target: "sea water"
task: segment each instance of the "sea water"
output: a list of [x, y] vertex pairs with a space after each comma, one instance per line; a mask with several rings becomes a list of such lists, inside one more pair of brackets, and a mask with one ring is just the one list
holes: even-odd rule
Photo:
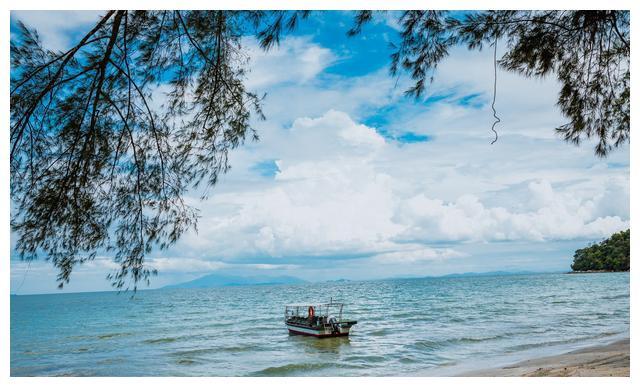
[[[200, 289], [173, 289], [140, 291], [136, 294], [109, 292], [43, 295], [11, 296], [10, 371], [12, 376], [66, 375], [71, 376], [361, 376], [444, 375], [456, 371], [511, 362], [529, 357], [557, 353], [629, 336], [629, 273], [603, 273], [599, 274], [549, 274], [382, 280], [373, 281], [309, 283], [297, 285], [253, 286]], [[346, 303], [344, 317], [359, 320], [350, 337], [323, 339], [289, 335], [283, 321], [284, 304], [311, 301], [327, 301], [332, 298]]]

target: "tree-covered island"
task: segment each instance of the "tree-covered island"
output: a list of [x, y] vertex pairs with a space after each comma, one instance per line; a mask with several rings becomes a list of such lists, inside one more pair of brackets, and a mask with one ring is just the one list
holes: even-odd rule
[[597, 271], [630, 271], [630, 229], [613, 234], [613, 235], [607, 239], [599, 243], [580, 249], [576, 250], [571, 268], [574, 272]]

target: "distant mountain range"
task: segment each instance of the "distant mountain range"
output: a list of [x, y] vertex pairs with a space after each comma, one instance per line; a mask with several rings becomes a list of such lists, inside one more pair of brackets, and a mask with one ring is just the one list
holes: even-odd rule
[[427, 279], [450, 278], [480, 277], [507, 276], [521, 275], [540, 274], [544, 274], [559, 273], [562, 271], [494, 271], [489, 272], [473, 272], [455, 273], [440, 275], [436, 275], [426, 276], [422, 275], [418, 276], [404, 276], [392, 277], [380, 279], [381, 280], [389, 279], [390, 280], [413, 279]]
[[[240, 276], [220, 274], [209, 274], [191, 281], [166, 286], [163, 288], [199, 288], [222, 287], [236, 286], [263, 285], [296, 284], [309, 282], [299, 278], [290, 276]], [[490, 276], [502, 276], [532, 274], [536, 274], [539, 272], [525, 271], [495, 271], [491, 272], [483, 272], [479, 273], [475, 272], [456, 273], [438, 276], [395, 277], [386, 279], [392, 280], [397, 279], [443, 278], [479, 277]], [[333, 283], [343, 283], [352, 281], [348, 279], [327, 280], [326, 282]]]
[[163, 288], [198, 288], [221, 287], [235, 286], [256, 285], [296, 284], [307, 282], [305, 280], [290, 276], [238, 276], [219, 274], [209, 274], [191, 281], [166, 286]]
[[494, 271], [490, 272], [475, 272], [455, 273], [433, 277], [434, 278], [449, 278], [470, 277], [496, 276], [505, 276], [520, 275], [537, 274], [541, 274], [541, 272], [529, 271]]

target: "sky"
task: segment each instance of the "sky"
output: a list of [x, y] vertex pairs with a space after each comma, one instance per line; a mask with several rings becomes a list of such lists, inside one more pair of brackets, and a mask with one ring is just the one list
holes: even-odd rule
[[[267, 120], [253, 122], [261, 141], [247, 143], [230, 154], [231, 171], [223, 177], [205, 202], [194, 191], [186, 200], [200, 210], [199, 231], [186, 233], [172, 249], [151, 252], [147, 263], [160, 272], [151, 282], [151, 288], [186, 281], [211, 273], [243, 275], [291, 275], [310, 281], [428, 276], [453, 273], [497, 271], [568, 271], [575, 250], [629, 227], [629, 147], [627, 143], [604, 159], [594, 156], [592, 143], [568, 144], [555, 135], [554, 128], [567, 122], [555, 105], [559, 87], [553, 76], [543, 79], [528, 79], [498, 69], [496, 107], [501, 121], [496, 127], [500, 139], [492, 145], [493, 52], [455, 48], [439, 67], [423, 98], [416, 100], [402, 94], [411, 83], [406, 74], [393, 78], [388, 73], [390, 42], [398, 42], [398, 26], [393, 13], [380, 15], [355, 38], [345, 36], [354, 18], [352, 12], [316, 12], [269, 53], [261, 50], [252, 36], [242, 38], [251, 59], [246, 84], [250, 90], [267, 94], [263, 107]], [[62, 50], [94, 25], [99, 12], [20, 11], [11, 13], [12, 24], [18, 19], [38, 30], [45, 47]], [[11, 255], [11, 293], [56, 293], [56, 270], [47, 261], [21, 262]], [[105, 275], [117, 267], [106, 255], [77, 268], [63, 292], [111, 290]], [[154, 103], [161, 104], [163, 96], [159, 92]]]

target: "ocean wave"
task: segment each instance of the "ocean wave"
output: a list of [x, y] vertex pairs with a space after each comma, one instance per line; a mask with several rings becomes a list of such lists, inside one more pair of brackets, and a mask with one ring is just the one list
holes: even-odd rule
[[419, 340], [409, 345], [407, 345], [411, 348], [422, 350], [427, 349], [431, 350], [440, 348], [446, 345], [446, 341], [441, 341], [423, 340]]
[[96, 374], [92, 372], [86, 371], [77, 371], [73, 372], [65, 372], [53, 374], [50, 376], [59, 377], [91, 377], [96, 376]]
[[603, 332], [605, 333], [598, 334], [591, 336], [584, 336], [567, 339], [559, 340], [554, 340], [532, 343], [527, 343], [508, 347], [504, 350], [507, 352], [514, 352], [521, 351], [529, 349], [552, 346], [575, 343], [612, 336], [618, 334], [618, 332]]
[[603, 300], [607, 300], [624, 299], [629, 299], [629, 294], [617, 294], [619, 295], [606, 296], [602, 297]]
[[378, 363], [383, 362], [387, 360], [387, 357], [379, 355], [357, 355], [353, 356], [345, 357], [344, 361], [348, 363], [355, 362], [375, 363]]
[[420, 362], [422, 366], [423, 362], [415, 358], [407, 356], [402, 356], [398, 358], [398, 360], [399, 362], [405, 364], [412, 364]]
[[194, 361], [196, 360], [190, 359], [180, 359], [176, 361], [176, 364], [181, 365], [192, 365], [198, 362]]
[[456, 337], [443, 340], [418, 340], [408, 345], [408, 347], [421, 350], [426, 350], [424, 349], [433, 350], [443, 348], [449, 346], [449, 345], [462, 344], [478, 343], [506, 338], [513, 336], [515, 334], [505, 333], [503, 334], [491, 335], [487, 336], [465, 337]]
[[489, 336], [479, 337], [466, 337], [448, 340], [449, 342], [454, 343], [475, 343], [496, 340], [513, 336], [512, 334], [504, 333], [506, 334], [501, 334]]
[[177, 341], [183, 338], [184, 337], [163, 337], [165, 338], [148, 339], [143, 341], [143, 343], [148, 344], [158, 344], [169, 343]]
[[369, 332], [367, 332], [368, 335], [375, 336], [385, 336], [390, 333], [394, 331], [393, 330], [389, 328], [382, 328]]
[[98, 335], [96, 337], [101, 340], [106, 340], [114, 338], [128, 336], [133, 335], [133, 333], [129, 332], [113, 332], [115, 333], [110, 333]]
[[171, 356], [177, 356], [175, 357], [186, 356], [193, 356], [202, 355], [214, 352], [218, 349], [216, 348], [196, 348], [198, 349], [194, 349], [177, 351], [170, 353]]
[[120, 357], [112, 357], [114, 358], [109, 358], [97, 361], [96, 360], [96, 364], [105, 365], [119, 364], [124, 363], [127, 361], [126, 358]]
[[298, 372], [315, 371], [335, 367], [335, 364], [331, 363], [292, 363], [281, 366], [269, 367], [259, 371], [252, 373], [252, 376], [284, 376], [292, 374]]

